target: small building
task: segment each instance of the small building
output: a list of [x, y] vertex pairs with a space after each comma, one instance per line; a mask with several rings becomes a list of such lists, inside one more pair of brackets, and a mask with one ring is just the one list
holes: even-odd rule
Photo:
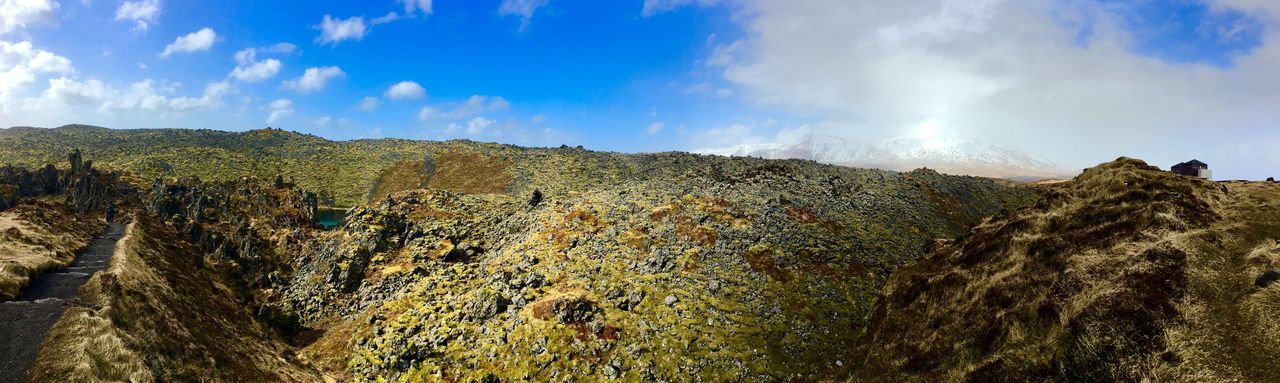
[[1189, 176], [1198, 177], [1208, 179], [1212, 177], [1212, 173], [1207, 164], [1198, 160], [1193, 159], [1193, 160], [1174, 165], [1170, 170], [1174, 173]]

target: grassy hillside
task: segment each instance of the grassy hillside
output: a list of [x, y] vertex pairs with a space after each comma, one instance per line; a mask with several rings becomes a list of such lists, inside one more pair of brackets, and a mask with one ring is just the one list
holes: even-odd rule
[[48, 163], [61, 163], [66, 154], [78, 147], [100, 167], [123, 169], [146, 178], [192, 176], [210, 180], [230, 180], [249, 175], [268, 180], [279, 174], [296, 179], [299, 184], [311, 190], [324, 191], [335, 197], [338, 205], [349, 206], [364, 201], [380, 172], [403, 160], [421, 160], [432, 143], [401, 140], [367, 140], [336, 142], [314, 136], [276, 130], [260, 130], [240, 133], [205, 130], [119, 130], [73, 125], [56, 129], [14, 128], [0, 131], [0, 163], [18, 164], [36, 167]]
[[1091, 168], [1070, 182], [1059, 185], [1033, 208], [988, 221], [953, 242], [940, 243], [910, 266], [897, 270], [885, 288], [860, 351], [865, 357], [854, 374], [856, 381], [998, 381], [1021, 382], [1048, 381], [1280, 381], [1280, 352], [1273, 344], [1280, 334], [1280, 274], [1280, 183], [1217, 183], [1175, 175], [1128, 158]]
[[[415, 141], [394, 139], [333, 141], [314, 136], [278, 130], [227, 132], [207, 130], [121, 130], [75, 125], [55, 129], [15, 128], [0, 130], [0, 162], [38, 167], [46, 163], [61, 163], [65, 154], [78, 147], [100, 167], [127, 170], [143, 178], [192, 176], [207, 180], [232, 180], [251, 175], [268, 181], [278, 174], [306, 189], [320, 193], [322, 201], [346, 207], [376, 201], [391, 193], [425, 187], [468, 194], [494, 193], [528, 197], [535, 189], [558, 194], [581, 194], [591, 190], [601, 190], [644, 179], [679, 179], [694, 173], [723, 180], [742, 175], [724, 171], [726, 162], [683, 153], [627, 154], [588, 151], [569, 147], [546, 149], [464, 141]], [[777, 161], [810, 172], [824, 172], [830, 168], [803, 161]], [[858, 174], [874, 178], [844, 180], [853, 183], [876, 180], [888, 172], [863, 172]]]

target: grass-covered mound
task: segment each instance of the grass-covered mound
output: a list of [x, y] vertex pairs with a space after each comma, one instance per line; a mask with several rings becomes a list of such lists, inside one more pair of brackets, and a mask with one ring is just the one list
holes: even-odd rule
[[1280, 289], [1266, 278], [1280, 266], [1280, 185], [1272, 183], [1215, 183], [1161, 171], [1137, 160], [1122, 159], [1089, 169], [1072, 181], [1054, 187], [1035, 207], [991, 220], [953, 241], [941, 242], [909, 266], [893, 273], [876, 308], [853, 375], [855, 381], [1274, 381], [1280, 378], [1276, 365], [1280, 352], [1273, 344], [1280, 336]]

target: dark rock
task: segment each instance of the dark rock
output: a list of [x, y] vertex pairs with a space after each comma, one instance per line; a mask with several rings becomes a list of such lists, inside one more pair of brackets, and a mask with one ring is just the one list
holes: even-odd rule
[[595, 303], [583, 297], [560, 297], [538, 302], [534, 304], [532, 308], [534, 317], [545, 320], [551, 320], [553, 319], [562, 324], [589, 322], [598, 310]]
[[1257, 277], [1255, 281], [1255, 286], [1260, 289], [1265, 288], [1277, 281], [1280, 281], [1280, 271], [1270, 270]]
[[537, 207], [543, 200], [543, 195], [539, 189], [535, 189], [529, 202], [530, 207]]
[[471, 314], [472, 319], [477, 320], [485, 320], [505, 311], [510, 302], [507, 298], [495, 291], [485, 288], [476, 291], [475, 299], [473, 303]]

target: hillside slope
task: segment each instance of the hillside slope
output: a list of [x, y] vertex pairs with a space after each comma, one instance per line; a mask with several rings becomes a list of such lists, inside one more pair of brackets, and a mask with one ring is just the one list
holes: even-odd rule
[[986, 222], [955, 241], [939, 243], [911, 265], [896, 271], [883, 290], [859, 352], [867, 355], [854, 372], [857, 381], [1213, 381], [1278, 381], [1280, 328], [1280, 284], [1271, 283], [1280, 278], [1280, 185], [1273, 183], [1214, 183], [1167, 173], [1136, 160], [1122, 159], [1093, 168], [1053, 190], [1035, 207]]
[[[536, 189], [564, 194], [604, 189], [646, 179], [672, 179], [726, 162], [682, 153], [628, 154], [589, 151], [578, 148], [530, 148], [465, 141], [415, 141], [394, 139], [331, 141], [315, 136], [270, 129], [241, 132], [163, 129], [127, 130], [71, 125], [55, 129], [25, 128], [0, 129], [0, 162], [35, 167], [60, 161], [62, 155], [78, 147], [101, 166], [126, 170], [145, 179], [157, 177], [197, 177], [205, 180], [228, 181], [248, 176], [268, 180], [278, 175], [320, 195], [321, 204], [348, 207], [377, 201], [391, 193], [425, 187], [469, 194], [508, 194], [525, 198]], [[813, 161], [789, 161], [792, 165]]]
[[77, 125], [69, 125], [55, 129], [29, 128], [18, 127], [0, 130], [0, 163], [37, 167], [49, 163], [59, 163], [67, 153], [78, 148], [103, 167], [125, 170], [145, 179], [157, 177], [197, 177], [209, 180], [232, 180], [248, 176], [270, 179], [278, 174], [295, 178], [304, 187], [333, 196], [337, 205], [350, 206], [364, 201], [380, 172], [403, 160], [421, 160], [427, 152], [427, 145], [444, 144], [401, 140], [364, 140], [336, 142], [314, 136], [269, 129], [246, 132], [228, 132], [207, 130], [157, 129], [126, 130]]
[[[953, 237], [990, 215], [1024, 206], [1035, 197], [1028, 189], [986, 179], [947, 176], [928, 171], [898, 173], [823, 165], [812, 162], [712, 157], [675, 153], [633, 156], [565, 149], [532, 151], [511, 167], [546, 161], [558, 166], [526, 173], [516, 170], [508, 193], [484, 193], [484, 182], [471, 195], [433, 188], [396, 191], [421, 185], [392, 174], [390, 196], [353, 209], [341, 227], [327, 232], [309, 224], [315, 200], [295, 187], [250, 179], [223, 183], [185, 179], [155, 183], [142, 198], [147, 214], [158, 216], [205, 252], [203, 270], [219, 274], [261, 322], [291, 337], [301, 358], [339, 380], [434, 381], [438, 375], [459, 381], [477, 381], [490, 376], [509, 380], [622, 379], [626, 381], [679, 380], [686, 376], [797, 381], [841, 376], [851, 356], [829, 351], [853, 348], [875, 293], [891, 270], [915, 257], [933, 237]], [[459, 163], [491, 168], [506, 166], [508, 158], [471, 148]], [[463, 178], [439, 177], [450, 165], [438, 160], [428, 186]], [[540, 201], [519, 190], [535, 185], [542, 191]], [[409, 175], [428, 166], [405, 166]]]

